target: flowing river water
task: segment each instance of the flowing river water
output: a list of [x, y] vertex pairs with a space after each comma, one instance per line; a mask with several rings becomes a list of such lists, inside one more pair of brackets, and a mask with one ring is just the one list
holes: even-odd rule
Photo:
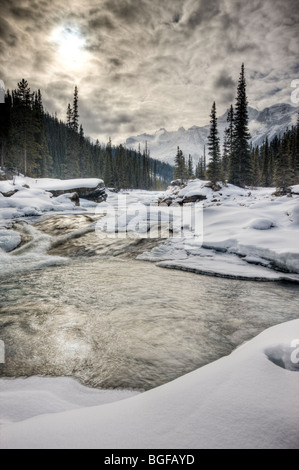
[[[157, 240], [101, 240], [94, 233], [95, 218], [79, 215], [45, 218], [33, 226], [21, 222], [14, 227], [22, 233], [23, 245], [6, 258], [7, 272], [0, 277], [0, 338], [6, 345], [6, 363], [0, 365], [0, 377], [59, 376], [71, 376], [92, 387], [145, 390], [158, 386], [230, 353], [235, 348], [270, 326], [297, 318], [299, 311], [298, 303], [299, 285], [284, 283], [263, 283], [216, 278], [159, 268], [153, 264], [134, 260], [136, 256], [162, 242]], [[33, 264], [41, 260], [42, 249], [48, 254], [41, 264]]]

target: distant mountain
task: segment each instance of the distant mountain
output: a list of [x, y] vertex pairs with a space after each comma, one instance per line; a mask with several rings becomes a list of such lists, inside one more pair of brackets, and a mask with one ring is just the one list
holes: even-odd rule
[[[143, 149], [146, 140], [151, 153], [151, 157], [168, 163], [173, 165], [178, 145], [187, 157], [190, 153], [196, 163], [198, 161], [203, 152], [209, 133], [209, 125], [202, 127], [194, 126], [187, 130], [182, 127], [176, 131], [170, 132], [163, 128], [153, 134], [142, 134], [135, 137], [128, 138], [125, 145], [134, 149], [138, 149], [139, 143]], [[288, 104], [278, 104], [260, 111], [253, 108], [249, 108], [250, 129], [253, 145], [260, 145], [265, 139], [267, 135], [270, 140], [277, 134], [282, 133], [289, 127], [296, 124], [298, 109]], [[227, 127], [227, 110], [225, 114], [218, 118], [218, 127], [221, 139], [222, 140], [225, 128]]]

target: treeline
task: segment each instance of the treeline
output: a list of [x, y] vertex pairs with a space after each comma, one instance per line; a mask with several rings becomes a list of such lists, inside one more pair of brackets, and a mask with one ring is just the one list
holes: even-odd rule
[[44, 111], [41, 92], [31, 92], [27, 80], [22, 80], [15, 91], [5, 93], [5, 104], [1, 105], [0, 127], [1, 167], [35, 178], [73, 178], [96, 177], [104, 179], [106, 185], [120, 189], [164, 189], [173, 178], [173, 166], [151, 159], [146, 145], [144, 151], [128, 149], [121, 145], [113, 147], [111, 140], [105, 145], [92, 141], [85, 137], [83, 127], [79, 125], [79, 117], [78, 88], [75, 88], [73, 104], [68, 106], [66, 123]]
[[276, 186], [280, 192], [285, 194], [290, 186], [294, 185], [299, 183], [299, 119], [298, 117], [297, 125], [288, 130], [281, 136], [275, 136], [273, 140], [269, 143], [268, 137], [262, 146], [251, 149], [252, 171], [252, 184], [255, 186], [264, 186], [269, 187]]
[[175, 162], [175, 177], [184, 180], [194, 177], [202, 179], [209, 179], [215, 187], [218, 182], [229, 183], [242, 187], [249, 186], [276, 186], [279, 193], [285, 194], [290, 186], [299, 182], [299, 120], [297, 125], [286, 131], [283, 136], [277, 136], [269, 143], [268, 138], [261, 147], [252, 147], [248, 125], [249, 121], [248, 110], [248, 103], [246, 89], [245, 68], [243, 63], [238, 86], [236, 104], [230, 108], [227, 119], [228, 124], [225, 130], [223, 148], [221, 153], [217, 120], [216, 103], [214, 102], [212, 108], [208, 144], [209, 164], [207, 165], [205, 152], [194, 171], [191, 155], [187, 161], [179, 147]]
[[174, 178], [184, 181], [196, 178], [205, 180], [206, 176], [207, 163], [206, 158], [206, 152], [204, 148], [204, 156], [200, 158], [198, 163], [195, 168], [194, 165], [193, 159], [190, 154], [187, 160], [179, 146], [178, 146], [175, 161]]

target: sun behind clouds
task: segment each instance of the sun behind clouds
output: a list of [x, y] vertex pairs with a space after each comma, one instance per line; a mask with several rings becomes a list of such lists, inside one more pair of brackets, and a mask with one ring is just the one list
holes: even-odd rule
[[57, 52], [57, 56], [60, 62], [62, 62], [65, 67], [70, 68], [74, 68], [81, 67], [88, 59], [88, 54], [85, 49], [86, 41], [80, 32], [74, 28], [60, 26], [53, 31], [51, 35], [50, 40], [56, 47]]

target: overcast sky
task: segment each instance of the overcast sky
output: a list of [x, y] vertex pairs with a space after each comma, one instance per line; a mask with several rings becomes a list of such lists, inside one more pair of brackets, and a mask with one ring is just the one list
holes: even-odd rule
[[72, 99], [74, 86], [78, 84], [80, 97], [80, 118], [87, 134], [104, 141], [110, 136], [116, 142], [136, 134], [154, 131], [162, 127], [172, 130], [207, 124], [213, 99], [217, 102], [218, 114], [222, 114], [234, 100], [236, 84], [239, 76], [241, 63], [245, 62], [250, 105], [259, 109], [280, 102], [290, 103], [291, 81], [299, 78], [298, 51], [298, 0], [62, 0], [0, 0], [0, 79], [4, 80], [6, 88], [15, 88], [18, 81], [25, 77], [33, 90], [41, 88], [45, 106], [50, 113], [55, 112], [64, 120], [67, 105]]

